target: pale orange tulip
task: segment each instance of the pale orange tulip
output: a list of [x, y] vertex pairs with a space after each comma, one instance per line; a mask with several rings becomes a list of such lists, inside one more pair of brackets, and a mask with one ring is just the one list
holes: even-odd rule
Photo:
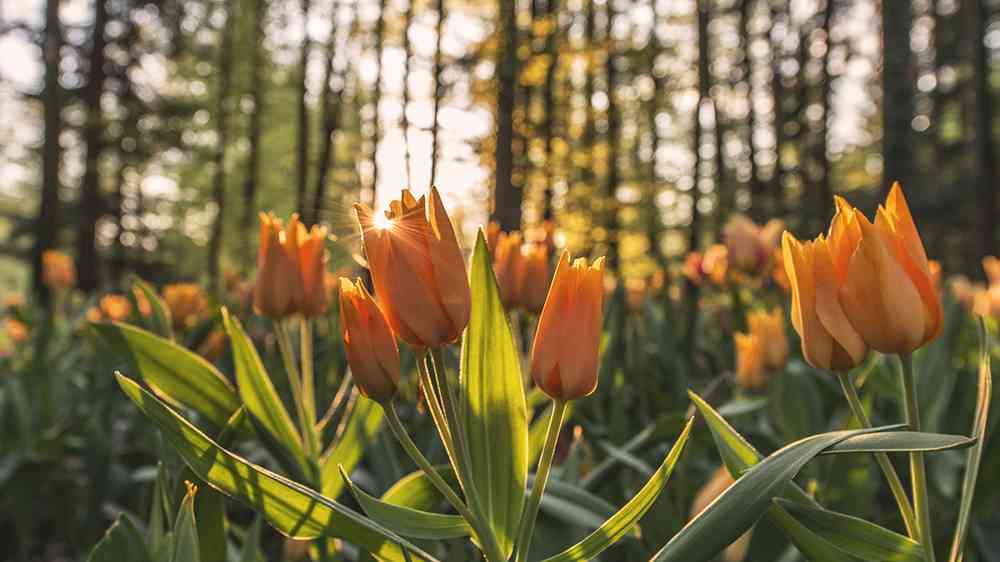
[[340, 325], [348, 362], [355, 382], [363, 395], [381, 403], [391, 400], [397, 391], [400, 369], [400, 361], [396, 341], [388, 322], [376, 302], [367, 291], [359, 278], [356, 284], [345, 278], [341, 278], [340, 299]]

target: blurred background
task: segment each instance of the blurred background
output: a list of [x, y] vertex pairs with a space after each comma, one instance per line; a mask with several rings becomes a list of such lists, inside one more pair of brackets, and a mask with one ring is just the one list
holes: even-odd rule
[[886, 2], [859, 0], [56, 0], [1, 0], [0, 24], [0, 287], [19, 293], [38, 286], [42, 251], [57, 247], [75, 258], [83, 291], [119, 288], [130, 272], [154, 281], [198, 280], [216, 287], [224, 272], [253, 270], [258, 210], [298, 211], [307, 222], [326, 222], [341, 239], [357, 242], [350, 204], [359, 200], [381, 208], [406, 185], [421, 193], [435, 183], [468, 238], [490, 218], [509, 231], [551, 221], [560, 228], [558, 243], [582, 254], [605, 254], [624, 277], [642, 277], [717, 239], [730, 214], [743, 211], [758, 221], [778, 217], [802, 237], [818, 232], [833, 213], [833, 194], [842, 194], [868, 213], [894, 180], [903, 183], [930, 253], [948, 272], [978, 274], [978, 256], [996, 252], [998, 181], [994, 107], [1000, 87], [1000, 2], [992, 0], [926, 0]]

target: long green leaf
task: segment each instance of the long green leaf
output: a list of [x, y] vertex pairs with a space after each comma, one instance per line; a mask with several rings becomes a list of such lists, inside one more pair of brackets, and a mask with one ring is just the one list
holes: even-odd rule
[[141, 534], [127, 515], [122, 514], [108, 529], [103, 537], [94, 548], [87, 559], [87, 562], [119, 562], [123, 561], [136, 562], [150, 562], [150, 556]]
[[[780, 528], [783, 533], [789, 538], [794, 545], [793, 552], [796, 548], [809, 562], [862, 562], [859, 558], [849, 555], [824, 538], [815, 533], [778, 505], [774, 503], [767, 513], [768, 520]], [[781, 560], [790, 560], [786, 556]]]
[[872, 562], [919, 562], [924, 560], [924, 550], [920, 544], [912, 539], [859, 518], [821, 508], [801, 504], [778, 498], [775, 502], [813, 532], [827, 540], [837, 548], [861, 559]]
[[328, 497], [337, 498], [345, 485], [338, 468], [340, 464], [350, 474], [362, 457], [366, 447], [375, 440], [383, 422], [384, 411], [378, 403], [356, 393], [354, 405], [350, 412], [350, 418], [342, 435], [321, 459], [321, 473], [323, 485], [323, 494]]
[[493, 530], [501, 548], [507, 556], [512, 550], [523, 508], [528, 468], [528, 437], [526, 400], [519, 356], [500, 297], [484, 236], [480, 231], [473, 255], [470, 274], [472, 305], [469, 324], [463, 340], [461, 382], [464, 421], [463, 425], [470, 451], [472, 483], [486, 521]]
[[688, 440], [694, 419], [689, 421], [659, 468], [636, 495], [602, 526], [575, 545], [548, 559], [544, 562], [567, 562], [592, 559], [621, 538], [646, 512], [665, 487], [675, 465]]
[[188, 407], [203, 415], [218, 428], [223, 427], [232, 415], [240, 406], [240, 401], [231, 383], [211, 364], [200, 356], [173, 342], [131, 325], [119, 323], [95, 323], [91, 325], [98, 335], [114, 349], [125, 355], [135, 367], [146, 383], [160, 398], [175, 407]]
[[274, 439], [288, 450], [301, 466], [306, 466], [300, 437], [263, 364], [257, 351], [243, 329], [238, 319], [223, 309], [223, 322], [231, 343], [238, 391], [239, 395], [249, 412]]
[[187, 493], [182, 500], [173, 529], [173, 541], [174, 541], [172, 562], [201, 562], [198, 532], [195, 511], [196, 486], [190, 485]]
[[356, 486], [342, 468], [342, 478], [367, 515], [387, 528], [401, 535], [422, 539], [449, 539], [470, 536], [472, 530], [468, 523], [461, 516], [439, 514], [385, 502], [368, 494]]
[[[554, 405], [550, 403], [531, 423], [529, 431], [529, 437], [528, 458], [529, 464], [537, 463], [541, 453], [548, 428], [549, 422], [554, 409]], [[564, 418], [567, 422], [569, 420], [573, 410], [573, 403], [570, 402], [566, 404]]]
[[971, 447], [976, 441], [965, 436], [907, 431], [887, 431], [883, 433], [868, 434], [852, 437], [825, 450], [821, 454], [825, 455], [832, 454], [886, 452], [908, 452], [913, 451], [934, 452]]
[[274, 528], [288, 537], [300, 539], [313, 539], [321, 536], [342, 538], [363, 548], [385, 560], [401, 562], [405, 560], [404, 549], [413, 557], [418, 557], [433, 562], [435, 558], [390, 531], [344, 506], [311, 490], [304, 486], [251, 463], [220, 447], [199, 430], [133, 381], [121, 375], [117, 375], [119, 384], [125, 393], [147, 417], [156, 423], [166, 439], [178, 452], [197, 475], [216, 489], [246, 504], [265, 517]]
[[170, 310], [152, 286], [140, 278], [136, 277], [133, 283], [133, 289], [136, 289], [143, 294], [150, 306], [150, 317], [148, 322], [153, 332], [166, 338], [173, 339], [172, 322], [172, 318]]

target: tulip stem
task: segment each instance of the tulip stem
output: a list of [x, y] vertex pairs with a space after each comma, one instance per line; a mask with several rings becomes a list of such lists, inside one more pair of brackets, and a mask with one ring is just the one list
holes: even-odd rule
[[486, 558], [489, 562], [502, 562], [505, 558], [496, 542], [491, 530], [483, 525], [481, 520], [474, 515], [454, 490], [441, 476], [419, 449], [409, 436], [398, 415], [394, 403], [390, 401], [385, 407], [386, 419], [390, 428], [406, 452], [424, 473], [435, 487], [461, 516], [469, 523], [483, 547]]
[[[935, 562], [931, 525], [928, 502], [928, 488], [926, 480], [926, 472], [923, 453], [919, 452], [910, 452], [911, 481], [915, 512], [919, 528], [920, 541], [924, 545], [927, 562]], [[903, 353], [899, 355], [901, 366], [905, 417], [911, 431], [920, 431], [920, 419], [918, 399], [913, 370], [912, 355], [908, 353]]]
[[516, 544], [515, 562], [525, 562], [529, 553], [534, 528], [541, 501], [553, 461], [556, 447], [564, 420], [568, 401], [562, 400], [553, 400], [553, 411], [550, 418], [545, 441], [537, 467], [533, 486], [527, 503], [523, 512], [519, 527], [518, 538]]
[[425, 362], [426, 353], [420, 353], [417, 358], [417, 365], [425, 400], [446, 452], [453, 466], [457, 466], [457, 458], [455, 452], [455, 448], [450, 429], [445, 418], [439, 395]]
[[[883, 472], [898, 506], [908, 534], [912, 538], [918, 538], [919, 530], [913, 509], [906, 494], [904, 486], [887, 453], [883, 452], [877, 452], [873, 454]], [[872, 428], [872, 425], [866, 413], [855, 388], [846, 371], [836, 371], [836, 375], [853, 414], [863, 428]]]
[[301, 380], [298, 368], [295, 361], [290, 337], [285, 322], [280, 320], [275, 322], [275, 331], [279, 349], [290, 387], [300, 428], [301, 438], [306, 456], [311, 458], [312, 440], [308, 437], [311, 433], [306, 425], [307, 421], [303, 404], [303, 393]]
[[309, 429], [308, 437], [311, 441], [311, 450], [317, 452], [321, 450], [318, 435], [315, 429], [317, 418], [315, 394], [314, 367], [312, 328], [311, 320], [304, 316], [300, 319], [300, 345], [303, 412], [306, 417], [304, 423]]

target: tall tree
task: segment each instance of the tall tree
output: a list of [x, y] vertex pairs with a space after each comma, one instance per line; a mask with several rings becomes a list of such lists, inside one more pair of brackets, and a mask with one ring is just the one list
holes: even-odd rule
[[556, 112], [555, 101], [556, 73], [559, 62], [557, 44], [560, 32], [558, 0], [546, 0], [546, 23], [545, 28], [547, 32], [545, 43], [545, 51], [547, 64], [543, 92], [544, 121], [543, 125], [545, 160], [545, 182], [543, 196], [543, 220], [553, 220], [553, 184], [555, 180], [555, 164], [553, 160], [553, 142], [555, 134], [555, 116]]
[[605, 188], [608, 240], [607, 265], [611, 271], [618, 271], [619, 263], [619, 213], [617, 191], [620, 181], [619, 159], [621, 135], [621, 116], [617, 91], [618, 84], [617, 67], [618, 59], [617, 46], [613, 34], [616, 12], [614, 0], [607, 0], [605, 4], [606, 11], [605, 20], [605, 47], [606, 51], [605, 70], [607, 97], [607, 174]]
[[308, 82], [308, 63], [311, 47], [311, 41], [308, 26], [311, 4], [310, 0], [301, 0], [302, 31], [303, 35], [300, 50], [298, 85], [298, 101], [297, 173], [297, 191], [296, 208], [299, 213], [303, 215], [307, 223], [312, 221], [306, 215], [307, 180], [308, 176], [309, 133]]
[[215, 121], [217, 142], [215, 148], [213, 160], [214, 168], [212, 195], [217, 211], [210, 238], [208, 271], [210, 288], [213, 294], [218, 294], [220, 283], [220, 264], [224, 225], [226, 213], [225, 180], [226, 176], [225, 169], [226, 150], [228, 139], [228, 99], [230, 92], [232, 63], [234, 15], [227, 0], [220, 2], [224, 18], [221, 30], [221, 40], [218, 52], [218, 82], [216, 96]]
[[979, 256], [996, 254], [995, 235], [997, 224], [998, 193], [1000, 186], [997, 182], [998, 175], [995, 162], [997, 155], [993, 141], [993, 119], [992, 96], [990, 88], [990, 55], [986, 42], [986, 34], [990, 21], [987, 4], [982, 0], [965, 0], [969, 27], [972, 31], [968, 34], [973, 72], [974, 117], [975, 175], [978, 185], [977, 203], [979, 214]]
[[914, 95], [915, 69], [910, 43], [913, 15], [909, 2], [890, 2], [882, 0], [882, 42], [883, 50], [882, 73], [883, 96], [882, 103], [883, 125], [883, 175], [882, 189], [885, 194], [896, 180], [906, 186], [910, 182], [913, 165], [913, 138], [911, 122], [914, 114]]
[[440, 127], [439, 118], [442, 101], [444, 94], [443, 73], [444, 65], [442, 49], [442, 43], [446, 18], [445, 5], [445, 0], [436, 0], [437, 14], [437, 19], [435, 33], [435, 45], [433, 67], [433, 103], [431, 133], [431, 161], [430, 186], [435, 185], [438, 165]]
[[[696, 7], [698, 36], [698, 99], [693, 118], [692, 148], [694, 153], [694, 162], [692, 174], [691, 202], [688, 251], [695, 251], [699, 248], [701, 235], [700, 185], [702, 162], [702, 153], [701, 149], [703, 132], [702, 111], [709, 99], [710, 78], [709, 69], [709, 10], [707, 4], [710, 0], [698, 0]], [[696, 344], [695, 334], [698, 312], [698, 286], [688, 279], [686, 300], [687, 304], [685, 338], [689, 359], [693, 361]]]
[[377, 202], [378, 175], [379, 171], [377, 155], [381, 136], [379, 108], [381, 103], [382, 89], [382, 60], [384, 45], [384, 39], [386, 0], [379, 0], [379, 10], [374, 33], [376, 66], [376, 75], [373, 93], [371, 164], [371, 205], [374, 209]]
[[660, 190], [659, 167], [659, 156], [661, 140], [657, 120], [661, 107], [661, 98], [664, 87], [664, 76], [657, 68], [658, 60], [664, 50], [658, 32], [658, 27], [661, 22], [658, 0], [651, 0], [652, 18], [648, 46], [648, 65], [652, 88], [646, 112], [647, 116], [650, 151], [648, 166], [648, 186], [645, 194], [644, 211], [646, 215], [645, 226], [650, 252], [655, 260], [662, 266], [665, 257], [660, 247], [660, 240], [662, 232], [662, 223], [657, 203]]
[[103, 211], [101, 188], [100, 160], [104, 145], [104, 122], [101, 102], [105, 87], [105, 54], [106, 38], [105, 29], [108, 17], [106, 0], [94, 0], [94, 20], [91, 39], [88, 69], [88, 79], [83, 95], [86, 112], [86, 119], [84, 131], [85, 149], [85, 165], [81, 183], [79, 224], [77, 241], [78, 287], [87, 292], [95, 291], [100, 283], [101, 264], [97, 250], [96, 228]]
[[518, 36], [516, 12], [516, 2], [512, 0], [500, 0], [500, 44], [497, 50], [498, 57], [497, 66], [497, 95], [495, 159], [496, 173], [494, 198], [491, 218], [499, 223], [500, 227], [505, 231], [518, 230], [521, 226], [521, 211], [523, 194], [513, 183], [513, 159], [514, 115], [518, 70], [517, 50], [518, 46]]
[[412, 48], [409, 36], [413, 18], [414, 6], [414, 0], [408, 0], [404, 16], [403, 39], [404, 61], [404, 72], [402, 80], [402, 109], [400, 119], [400, 124], [402, 132], [404, 145], [404, 156], [405, 174], [407, 187], [412, 187], [411, 174], [411, 155], [409, 139], [409, 122], [407, 112], [410, 100], [410, 93], [409, 82], [411, 70]]
[[773, 105], [773, 121], [772, 126], [774, 138], [774, 168], [771, 180], [771, 196], [772, 207], [769, 214], [782, 217], [785, 213], [785, 183], [786, 173], [783, 155], [788, 142], [786, 128], [788, 110], [785, 103], [786, 89], [784, 85], [782, 68], [785, 56], [783, 46], [785, 35], [789, 33], [787, 24], [789, 19], [790, 0], [770, 0], [769, 5], [770, 24], [769, 32], [771, 79], [771, 93]]
[[833, 214], [833, 197], [834, 193], [831, 180], [831, 165], [828, 153], [830, 123], [832, 119], [832, 82], [834, 78], [831, 74], [830, 63], [830, 55], [833, 48], [832, 35], [836, 7], [836, 0], [826, 0], [826, 5], [823, 12], [822, 26], [824, 41], [824, 49], [821, 59], [820, 102], [822, 114], [815, 151], [815, 157], [818, 164], [820, 176], [818, 180], [818, 194], [816, 201], [815, 217], [819, 226]]
[[753, 74], [754, 61], [751, 51], [751, 47], [753, 39], [750, 29], [750, 23], [755, 5], [754, 0], [741, 0], [739, 8], [739, 25], [740, 47], [742, 62], [742, 77], [746, 87], [747, 99], [746, 135], [745, 142], [747, 151], [746, 155], [749, 166], [749, 186], [751, 209], [758, 220], [764, 215], [760, 211], [760, 202], [764, 199], [766, 187], [760, 176], [755, 136], [757, 129], [757, 115], [755, 103], [756, 97], [756, 86]]
[[331, 29], [326, 48], [326, 59], [324, 80], [321, 98], [323, 136], [320, 157], [317, 170], [312, 216], [314, 221], [320, 222], [325, 204], [330, 167], [336, 161], [334, 153], [336, 132], [340, 126], [341, 121], [344, 84], [344, 77], [336, 75], [335, 65], [339, 11], [340, 3], [335, 1], [332, 8]]
[[57, 245], [60, 228], [59, 174], [61, 154], [60, 137], [62, 126], [61, 110], [62, 106], [62, 93], [59, 81], [61, 56], [60, 52], [63, 42], [59, 10], [60, 0], [46, 0], [45, 29], [43, 42], [44, 74], [43, 108], [44, 114], [44, 143], [42, 149], [42, 190], [38, 212], [35, 222], [35, 241], [32, 253], [33, 280], [36, 291], [42, 300], [47, 300], [49, 295], [42, 281], [42, 254]]
[[[247, 170], [243, 185], [243, 211], [240, 231], [246, 233], [253, 231], [256, 200], [260, 179], [260, 162], [262, 127], [262, 118], [265, 108], [265, 85], [263, 77], [265, 58], [262, 53], [264, 40], [264, 21], [267, 11], [267, 0], [253, 0], [253, 33], [250, 57], [250, 89], [251, 109], [249, 113], [248, 134], [248, 155]], [[243, 236], [246, 264], [252, 264], [254, 253], [254, 236]]]

